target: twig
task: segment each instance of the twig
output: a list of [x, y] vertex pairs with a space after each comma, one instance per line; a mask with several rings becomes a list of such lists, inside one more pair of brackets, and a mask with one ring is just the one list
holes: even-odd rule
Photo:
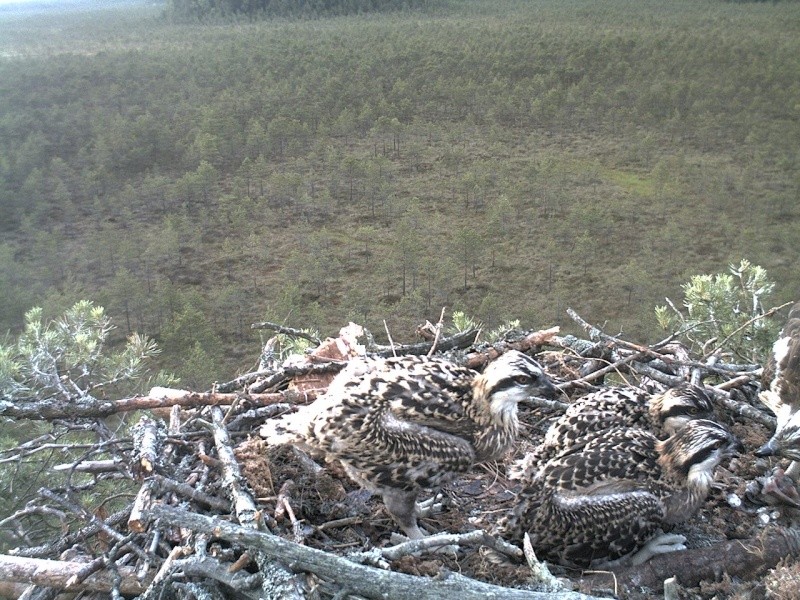
[[433, 535], [418, 539], [411, 540], [379, 550], [382, 557], [388, 560], [394, 560], [426, 550], [435, 549], [445, 546], [476, 545], [486, 546], [502, 553], [520, 559], [524, 553], [516, 546], [488, 534], [481, 529], [467, 533], [461, 534], [451, 534], [445, 533]]
[[383, 323], [385, 329], [392, 353], [393, 356], [397, 356], [396, 350], [395, 349], [395, 345], [392, 339], [392, 337], [387, 324], [386, 320], [384, 318]]
[[271, 376], [276, 372], [272, 369], [265, 369], [244, 374], [230, 381], [219, 384], [216, 387], [216, 391], [222, 393], [227, 393], [242, 389], [247, 385], [252, 383], [261, 377], [267, 377]]
[[41, 515], [53, 517], [60, 521], [62, 527], [67, 527], [67, 515], [63, 512], [50, 507], [42, 506], [28, 506], [24, 509], [20, 510], [0, 521], [0, 529], [6, 526], [11, 522], [19, 520], [27, 516], [34, 515]]
[[346, 361], [326, 361], [328, 362], [315, 363], [304, 365], [297, 365], [287, 366], [279, 371], [271, 373], [266, 379], [252, 384], [248, 390], [250, 394], [260, 393], [272, 388], [277, 387], [293, 378], [305, 376], [322, 375], [337, 373], [343, 369], [347, 363]]
[[641, 352], [637, 352], [627, 356], [593, 372], [583, 377], [560, 384], [556, 386], [559, 389], [563, 390], [596, 380], [613, 371], [619, 371], [622, 367], [643, 357], [645, 353]]
[[362, 522], [364, 518], [360, 517], [344, 517], [346, 518], [337, 519], [323, 523], [317, 527], [317, 531], [323, 531], [334, 528], [345, 527]]
[[[86, 521], [96, 525], [110, 538], [116, 541], [124, 540], [124, 536], [114, 529], [101, 519], [80, 506], [69, 500], [56, 494], [45, 488], [39, 489], [39, 495], [47, 499], [60, 504]], [[139, 555], [141, 559], [146, 559], [146, 554], [137, 546], [131, 544], [131, 549]]]
[[318, 338], [302, 330], [283, 326], [270, 322], [251, 323], [251, 329], [267, 329], [292, 337], [305, 339], [317, 345], [321, 345], [321, 340]]
[[[386, 357], [394, 355], [424, 355], [428, 353], [433, 345], [432, 342], [422, 342], [422, 343], [403, 345], [394, 345], [393, 347], [375, 346], [375, 353], [377, 356]], [[472, 329], [455, 334], [449, 337], [440, 338], [437, 346], [440, 352], [456, 349], [462, 349], [470, 347], [474, 343], [479, 331], [478, 329]]]
[[566, 311], [571, 318], [588, 332], [591, 338], [604, 339], [612, 342], [620, 346], [629, 348], [652, 357], [664, 359], [664, 355], [656, 350], [661, 348], [675, 340], [679, 333], [674, 333], [663, 340], [649, 347], [640, 345], [605, 333], [597, 327], [591, 325], [581, 317], [571, 308], [567, 308]]
[[14, 549], [10, 553], [16, 556], [25, 557], [38, 557], [51, 556], [62, 552], [77, 543], [88, 539], [98, 534], [103, 528], [103, 526], [119, 526], [128, 519], [132, 509], [129, 507], [108, 517], [102, 522], [98, 519], [89, 523], [88, 525], [75, 532], [61, 538], [55, 543], [49, 543], [36, 547]]
[[440, 318], [435, 326], [435, 334], [434, 339], [432, 342], [431, 348], [427, 354], [428, 357], [432, 356], [435, 352], [438, 345], [439, 340], [443, 326], [443, 321], [445, 313], [446, 307], [443, 307], [440, 316]]

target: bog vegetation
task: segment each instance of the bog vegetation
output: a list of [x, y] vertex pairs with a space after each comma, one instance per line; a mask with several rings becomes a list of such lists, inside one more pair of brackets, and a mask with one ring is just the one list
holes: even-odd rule
[[133, 331], [159, 342], [158, 366], [176, 373], [186, 387], [202, 389], [255, 360], [260, 342], [248, 324], [264, 320], [311, 327], [328, 336], [351, 318], [376, 334], [406, 341], [419, 321], [438, 319], [442, 306], [472, 315], [489, 329], [516, 318], [527, 328], [563, 324], [565, 306], [632, 338], [653, 339], [659, 327], [653, 307], [682, 296], [681, 285], [698, 273], [719, 273], [744, 257], [765, 268], [776, 283], [775, 304], [797, 296], [800, 228], [800, 6], [796, 3], [657, 2], [489, 1], [391, 3], [388, 11], [364, 12], [378, 3], [352, 3], [356, 12], [309, 10], [298, 18], [220, 9], [204, 18], [175, 19], [178, 0], [164, 6], [145, 4], [55, 16], [0, 13], [0, 331], [22, 332], [31, 306], [43, 306], [43, 321], [88, 298], [114, 317], [120, 341]]

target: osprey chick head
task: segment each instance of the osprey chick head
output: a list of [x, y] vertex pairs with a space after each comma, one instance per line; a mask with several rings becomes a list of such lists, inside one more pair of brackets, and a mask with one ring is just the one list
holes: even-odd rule
[[519, 351], [511, 350], [502, 355], [489, 364], [483, 373], [476, 377], [472, 384], [474, 398], [479, 401], [483, 400], [489, 404], [491, 415], [505, 422], [510, 418], [516, 418], [517, 404], [533, 396], [554, 396], [557, 391], [536, 361]]

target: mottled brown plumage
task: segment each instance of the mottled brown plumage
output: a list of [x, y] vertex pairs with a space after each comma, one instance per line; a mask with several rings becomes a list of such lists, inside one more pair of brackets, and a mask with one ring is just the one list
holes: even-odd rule
[[499, 525], [501, 534], [520, 541], [526, 532], [530, 535], [533, 548], [539, 557], [567, 565], [585, 566], [616, 560], [639, 549], [661, 530], [691, 517], [705, 501], [717, 465], [738, 446], [738, 441], [722, 426], [711, 420], [692, 420], [666, 440], [658, 440], [654, 434], [642, 429], [618, 427], [588, 435], [562, 454], [547, 462], [532, 479], [526, 480], [513, 513]]
[[440, 358], [411, 356], [383, 359], [355, 359], [335, 378], [325, 395], [310, 405], [280, 420], [268, 423], [261, 431], [270, 443], [297, 443], [341, 461], [350, 476], [366, 489], [381, 493], [388, 510], [409, 537], [416, 538], [424, 535], [417, 523], [416, 497], [421, 489], [439, 487], [479, 463], [500, 458], [508, 451], [517, 434], [517, 403], [532, 395], [551, 394], [555, 389], [533, 359], [517, 351], [509, 351], [491, 363], [480, 373]]
[[568, 449], [587, 435], [614, 427], [631, 427], [645, 429], [660, 438], [670, 435], [685, 425], [689, 420], [714, 417], [713, 405], [704, 388], [688, 384], [683, 384], [659, 394], [652, 395], [642, 390], [629, 387], [610, 387], [579, 398], [569, 406], [563, 415], [551, 424], [541, 444], [510, 467], [509, 476], [513, 479], [530, 478], [539, 466]]
[[[776, 431], [770, 440], [755, 452], [759, 456], [779, 455], [796, 461], [800, 460], [800, 302], [794, 305], [789, 313], [787, 322], [773, 345], [772, 351], [769, 355], [762, 374], [762, 390], [758, 397], [777, 417]], [[797, 464], [789, 468], [791, 476], [796, 477], [800, 471]]]

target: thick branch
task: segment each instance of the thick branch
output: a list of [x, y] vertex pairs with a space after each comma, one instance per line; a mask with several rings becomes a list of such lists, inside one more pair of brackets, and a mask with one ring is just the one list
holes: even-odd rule
[[743, 402], [738, 401], [732, 398], [729, 394], [722, 390], [714, 387], [705, 388], [712, 393], [715, 401], [723, 406], [729, 413], [734, 414], [759, 423], [770, 429], [774, 429], [776, 425], [776, 418], [761, 410]]
[[574, 592], [544, 593], [501, 587], [481, 582], [456, 574], [446, 573], [434, 578], [418, 577], [379, 569], [355, 563], [345, 558], [290, 542], [274, 535], [266, 534], [208, 517], [165, 506], [154, 506], [150, 512], [153, 519], [160, 518], [165, 522], [217, 537], [250, 548], [259, 550], [279, 560], [294, 570], [312, 572], [323, 578], [334, 581], [346, 588], [352, 594], [376, 599], [391, 598], [398, 600], [417, 600], [422, 597], [434, 599], [452, 598], [457, 597], [461, 600], [483, 600], [492, 598], [514, 600], [592, 600], [589, 596]]
[[[103, 418], [122, 412], [168, 408], [176, 405], [187, 408], [221, 405], [230, 405], [242, 398], [242, 394], [226, 393], [199, 393], [181, 390], [170, 390], [166, 388], [153, 388], [148, 396], [138, 396], [116, 400], [100, 400], [92, 398], [75, 399], [69, 402], [54, 399], [8, 402], [0, 402], [0, 416], [18, 419], [44, 420], [49, 421], [62, 419], [73, 420], [79, 418]], [[257, 406], [266, 406], [283, 402], [298, 404], [312, 402], [316, 397], [316, 393], [312, 391], [300, 393], [291, 391], [268, 394], [250, 394], [245, 396], [250, 404]]]
[[234, 454], [228, 433], [224, 426], [222, 410], [217, 406], [212, 409], [214, 439], [222, 468], [223, 475], [222, 482], [225, 488], [230, 492], [238, 521], [243, 525], [252, 526], [259, 514], [254, 500], [244, 486], [239, 466]]
[[[7, 582], [19, 582], [61, 589], [65, 589], [68, 581], [79, 573], [86, 567], [86, 563], [76, 562], [67, 562], [0, 555], [0, 581]], [[71, 591], [89, 590], [103, 592], [110, 592], [114, 586], [114, 574], [109, 571], [94, 573], [80, 583], [70, 588]], [[136, 577], [136, 570], [131, 567], [119, 567], [118, 571], [122, 579], [119, 589], [125, 595], [138, 595], [144, 592], [150, 581], [139, 581]]]
[[161, 455], [161, 449], [166, 436], [165, 427], [162, 421], [153, 419], [143, 414], [132, 430], [134, 448], [131, 469], [139, 477], [144, 477], [152, 473]]

